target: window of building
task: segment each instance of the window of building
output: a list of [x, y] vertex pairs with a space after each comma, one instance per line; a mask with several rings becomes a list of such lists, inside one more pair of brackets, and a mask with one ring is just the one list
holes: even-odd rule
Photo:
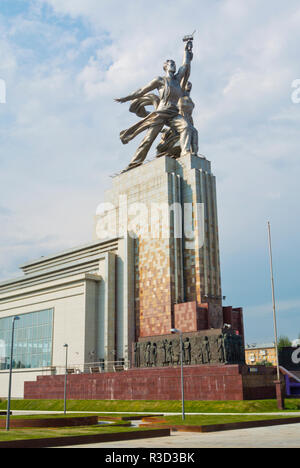
[[[13, 359], [13, 368], [37, 368], [51, 366], [52, 354], [53, 313], [53, 309], [48, 309], [42, 311], [19, 315], [21, 320], [15, 321], [14, 346]], [[0, 318], [0, 370], [8, 369], [10, 364], [11, 341], [13, 317]]]

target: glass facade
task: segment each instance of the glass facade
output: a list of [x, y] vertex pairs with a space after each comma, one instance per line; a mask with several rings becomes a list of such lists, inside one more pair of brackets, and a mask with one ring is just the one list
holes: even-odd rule
[[[13, 368], [39, 368], [51, 365], [52, 355], [53, 314], [53, 308], [41, 311], [32, 313], [17, 315], [21, 318], [15, 322], [13, 361]], [[13, 317], [0, 318], [0, 370], [9, 369], [11, 348], [11, 341]]]

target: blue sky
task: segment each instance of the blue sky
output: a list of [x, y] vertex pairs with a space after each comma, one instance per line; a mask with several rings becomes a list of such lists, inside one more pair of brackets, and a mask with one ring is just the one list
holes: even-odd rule
[[119, 131], [135, 121], [128, 113], [128, 106], [115, 105], [113, 98], [128, 94], [161, 73], [163, 60], [172, 57], [179, 63], [182, 55], [182, 36], [197, 29], [192, 76], [196, 126], [199, 130], [200, 152], [212, 161], [212, 168], [217, 177], [223, 294], [227, 296], [226, 305], [244, 306], [246, 341], [271, 341], [273, 337], [272, 312], [267, 237], [267, 221], [271, 220], [279, 333], [295, 338], [300, 334], [299, 246], [299, 189], [300, 171], [299, 142], [300, 105], [291, 101], [292, 81], [299, 77], [300, 6], [298, 0], [242, 0], [167, 0], [154, 4], [145, 0], [13, 0], [0, 0], [0, 76], [7, 84], [7, 103], [0, 106], [0, 279], [18, 276], [18, 265], [35, 258], [92, 240], [94, 212], [111, 180], [109, 176], [121, 170], [129, 161], [137, 142], [122, 147], [118, 137]]

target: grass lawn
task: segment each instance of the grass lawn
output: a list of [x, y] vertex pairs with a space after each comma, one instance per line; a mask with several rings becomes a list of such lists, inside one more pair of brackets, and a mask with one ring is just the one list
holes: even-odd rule
[[[250, 416], [252, 415], [242, 416], [223, 415], [217, 416], [201, 415], [191, 416], [187, 415], [184, 421], [183, 421], [181, 416], [169, 416], [164, 418], [168, 424], [181, 425], [193, 425], [197, 426], [206, 425], [222, 424], [231, 423], [241, 422], [256, 421], [266, 420], [279, 419], [285, 418], [288, 416], [276, 416], [278, 415], [270, 416]], [[293, 419], [293, 416], [288, 417]]]
[[[81, 413], [83, 414], [75, 413], [69, 413], [65, 415], [63, 414], [59, 414], [53, 413], [55, 414], [36, 414], [12, 415], [10, 416], [10, 420], [14, 420], [19, 419], [23, 420], [42, 419], [63, 419], [76, 418], [93, 416], [97, 416], [97, 414], [93, 413]], [[120, 416], [120, 420], [114, 421], [107, 421], [113, 424], [127, 424], [125, 423], [129, 421], [122, 421]], [[0, 416], [0, 420], [6, 420], [6, 416]], [[99, 416], [101, 417], [98, 419], [102, 421], [102, 418], [100, 414]], [[104, 414], [103, 417], [105, 418]]]
[[[81, 426], [83, 427], [59, 428], [48, 429], [42, 428], [30, 429], [11, 429], [8, 433], [5, 429], [0, 429], [0, 441], [20, 440], [33, 439], [52, 438], [57, 437], [80, 436], [84, 435], [107, 434], [113, 433], [128, 432], [134, 432], [138, 431], [145, 430], [145, 428], [136, 428], [107, 426], [103, 427], [99, 426]], [[151, 426], [149, 429], [151, 430]]]
[[[121, 421], [116, 421], [112, 424], [101, 426], [87, 426], [75, 427], [53, 428], [34, 428], [12, 429], [8, 432], [4, 429], [0, 429], [0, 441], [35, 439], [61, 437], [79, 436], [101, 434], [107, 434], [125, 432], [132, 432], [155, 429], [155, 425], [147, 427], [122, 427]], [[230, 423], [251, 421], [255, 421], [277, 419], [284, 418], [287, 416], [270, 415], [262, 416], [257, 416], [249, 414], [250, 415], [193, 415], [187, 415], [183, 422], [181, 416], [168, 416], [163, 418], [158, 417], [158, 425], [162, 424], [162, 419], [169, 425], [184, 425], [199, 426]], [[12, 416], [11, 419], [29, 419], [62, 418], [76, 416], [87, 416], [86, 412], [85, 414], [51, 415], [46, 414], [44, 415]], [[101, 422], [101, 414], [98, 414], [99, 419]], [[122, 417], [122, 415], [115, 414], [114, 416]], [[121, 424], [119, 428], [115, 424]], [[290, 416], [291, 420], [294, 417]]]
[[[145, 413], [149, 412], [156, 413], [176, 412], [181, 413], [181, 401], [126, 401], [112, 400], [69, 400], [67, 403], [67, 411], [104, 412], [141, 412]], [[185, 406], [186, 413], [251, 413], [256, 412], [260, 413], [269, 412], [279, 412], [276, 400], [257, 400], [253, 401], [186, 401]], [[46, 411], [63, 411], [63, 400], [12, 400], [11, 405], [11, 410]], [[300, 399], [288, 399], [285, 401], [286, 407], [285, 411], [300, 411]], [[0, 401], [0, 410], [5, 410], [7, 407], [7, 401]]]

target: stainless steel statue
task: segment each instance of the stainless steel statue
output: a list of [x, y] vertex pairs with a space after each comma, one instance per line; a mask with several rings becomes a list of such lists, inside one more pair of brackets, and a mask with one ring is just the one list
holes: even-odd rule
[[[197, 154], [198, 148], [198, 134], [193, 124], [192, 113], [194, 108], [194, 104], [190, 98], [190, 92], [191, 86], [188, 81], [190, 74], [193, 55], [192, 51], [193, 45], [193, 35], [184, 37], [185, 47], [183, 64], [176, 73], [175, 60], [167, 60], [164, 65], [165, 76], [154, 78], [149, 84], [124, 98], [116, 99], [117, 102], [123, 103], [128, 101], [132, 101], [130, 111], [143, 118], [138, 123], [120, 133], [122, 143], [126, 144], [143, 131], [147, 132], [130, 163], [124, 172], [142, 164], [146, 157], [155, 139], [163, 130], [165, 126], [169, 128], [168, 132], [163, 132], [163, 138], [158, 147], [158, 152], [157, 156], [164, 154], [169, 154], [173, 156], [182, 156], [188, 154]], [[155, 109], [151, 112], [147, 112], [145, 107], [152, 104]], [[173, 153], [173, 148], [177, 146], [177, 155]], [[154, 89], [158, 90], [158, 95], [151, 93]]]

